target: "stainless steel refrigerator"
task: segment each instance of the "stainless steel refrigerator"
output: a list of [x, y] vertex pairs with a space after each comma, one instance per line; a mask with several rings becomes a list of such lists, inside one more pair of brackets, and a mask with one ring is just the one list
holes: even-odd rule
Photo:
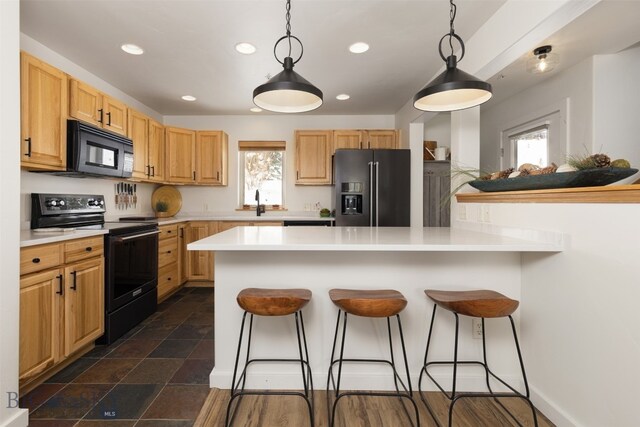
[[410, 226], [410, 150], [345, 150], [341, 149], [336, 151], [334, 158], [334, 195], [336, 226]]

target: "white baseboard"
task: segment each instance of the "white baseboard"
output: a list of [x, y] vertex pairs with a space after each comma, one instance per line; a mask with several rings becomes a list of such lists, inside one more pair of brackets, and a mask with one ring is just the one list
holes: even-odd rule
[[581, 425], [567, 413], [550, 400], [547, 396], [542, 393], [534, 386], [530, 385], [531, 399], [537, 409], [541, 412], [558, 427], [581, 427]]
[[0, 427], [24, 427], [28, 426], [29, 422], [29, 413], [28, 409], [21, 408], [17, 408], [12, 411], [14, 413], [9, 419], [4, 421], [4, 423], [0, 424]]

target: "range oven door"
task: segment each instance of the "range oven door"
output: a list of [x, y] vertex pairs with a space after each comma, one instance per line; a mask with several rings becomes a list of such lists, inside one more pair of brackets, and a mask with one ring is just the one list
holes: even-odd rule
[[106, 309], [108, 313], [113, 311], [152, 289], [157, 287], [158, 257], [158, 230], [146, 231], [122, 235], [108, 235], [108, 241], [106, 258], [107, 262], [106, 273]]

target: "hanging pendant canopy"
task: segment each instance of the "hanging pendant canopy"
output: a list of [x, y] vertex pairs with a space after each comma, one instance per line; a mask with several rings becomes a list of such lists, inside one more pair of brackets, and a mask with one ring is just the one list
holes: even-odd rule
[[[447, 69], [416, 94], [414, 98], [414, 107], [420, 110], [436, 112], [461, 110], [477, 106], [489, 100], [492, 96], [492, 89], [491, 85], [457, 68], [457, 63], [462, 60], [465, 54], [465, 47], [461, 38], [455, 33], [454, 22], [457, 10], [457, 6], [450, 0], [450, 32], [442, 37], [439, 44], [439, 52], [442, 59], [447, 64]], [[461, 47], [461, 55], [459, 60], [453, 53], [453, 39], [458, 41]], [[442, 42], [448, 38], [451, 54], [445, 58], [442, 48]]]
[[[291, 34], [290, 19], [290, 0], [286, 2], [286, 34], [277, 41], [274, 47], [274, 55], [277, 61], [283, 66], [284, 70], [263, 84], [257, 87], [253, 92], [253, 100], [255, 105], [269, 111], [287, 113], [307, 112], [319, 108], [323, 102], [323, 96], [322, 91], [293, 70], [294, 65], [303, 57], [303, 46], [301, 41]], [[282, 62], [277, 56], [276, 51], [278, 44], [285, 40], [288, 40], [289, 50], [288, 56]], [[301, 49], [300, 56], [294, 61], [291, 56], [292, 46], [292, 39], [298, 42]]]

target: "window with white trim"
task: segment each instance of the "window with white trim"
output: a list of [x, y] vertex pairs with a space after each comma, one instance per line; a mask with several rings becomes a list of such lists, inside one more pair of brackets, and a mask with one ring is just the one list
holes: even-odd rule
[[523, 164], [528, 163], [542, 167], [549, 166], [549, 125], [544, 125], [529, 129], [509, 136], [511, 146], [515, 161], [515, 167], [518, 168]]
[[240, 190], [239, 198], [241, 207], [255, 207], [257, 203], [255, 199], [257, 189], [260, 194], [260, 204], [270, 208], [282, 208], [284, 204], [284, 178], [285, 150], [286, 146], [284, 141], [239, 141], [238, 151], [239, 155]]

